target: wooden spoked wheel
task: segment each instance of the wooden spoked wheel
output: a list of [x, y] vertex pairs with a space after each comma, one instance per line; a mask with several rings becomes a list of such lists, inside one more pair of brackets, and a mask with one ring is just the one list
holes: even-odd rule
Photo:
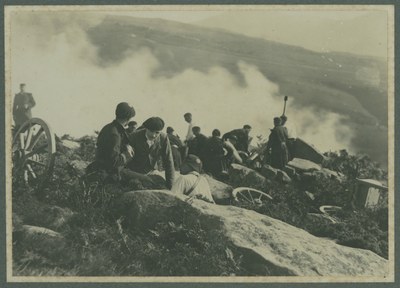
[[42, 187], [52, 175], [54, 164], [56, 148], [54, 134], [48, 124], [44, 121], [38, 118], [33, 118], [23, 124], [13, 136], [12, 149], [13, 173], [13, 180], [22, 181], [27, 185], [31, 187]]
[[263, 202], [268, 201], [273, 199], [271, 196], [259, 190], [247, 187], [238, 187], [233, 190], [232, 193], [233, 198], [238, 202], [244, 203], [251, 204], [261, 205]]

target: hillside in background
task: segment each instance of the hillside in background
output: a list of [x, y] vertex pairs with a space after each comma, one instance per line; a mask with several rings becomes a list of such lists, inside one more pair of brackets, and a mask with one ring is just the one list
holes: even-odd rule
[[195, 25], [200, 25], [205, 27], [225, 29], [232, 32], [302, 47], [317, 52], [324, 52], [337, 51], [361, 55], [378, 56], [383, 58], [387, 58], [387, 52], [386, 45], [388, 38], [388, 11], [367, 10], [363, 11], [325, 10], [316, 11], [304, 10], [264, 10], [260, 9], [256, 11], [230, 11], [216, 15], [197, 21]]
[[[246, 82], [238, 66], [238, 62], [242, 61], [257, 66], [261, 73], [270, 80], [279, 85], [279, 90], [282, 95], [289, 95], [297, 107], [315, 107], [317, 112], [331, 111], [347, 117], [344, 121], [354, 132], [352, 143], [354, 150], [360, 153], [366, 153], [382, 163], [387, 163], [387, 71], [386, 62], [379, 58], [342, 53], [318, 53], [302, 48], [228, 32], [216, 29], [203, 28], [198, 26], [163, 20], [113, 16], [109, 16], [101, 23], [88, 30], [88, 38], [98, 49], [100, 65], [109, 66], [121, 62], [132, 52], [147, 46], [161, 64], [152, 77], [171, 77], [189, 68], [206, 73], [211, 67], [220, 66], [228, 70], [236, 79], [239, 85], [245, 86]], [[281, 113], [281, 107], [277, 107], [277, 114]], [[290, 120], [290, 111], [287, 112]]]

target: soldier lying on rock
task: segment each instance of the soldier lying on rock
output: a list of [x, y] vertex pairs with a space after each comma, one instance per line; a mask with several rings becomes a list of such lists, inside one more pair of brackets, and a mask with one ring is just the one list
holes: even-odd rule
[[215, 203], [213, 199], [207, 179], [203, 177], [200, 173], [202, 169], [202, 163], [199, 157], [195, 155], [189, 154], [185, 160], [182, 164], [181, 169], [181, 175], [175, 182], [172, 187], [171, 192], [178, 194], [183, 194], [189, 196], [189, 201], [191, 201], [195, 198], [204, 200], [211, 203]]

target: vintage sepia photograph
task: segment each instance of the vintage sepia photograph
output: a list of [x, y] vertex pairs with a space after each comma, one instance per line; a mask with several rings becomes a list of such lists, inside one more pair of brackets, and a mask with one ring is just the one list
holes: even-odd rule
[[394, 282], [394, 7], [390, 5], [213, 5], [135, 6], [5, 6], [6, 166], [7, 282]]

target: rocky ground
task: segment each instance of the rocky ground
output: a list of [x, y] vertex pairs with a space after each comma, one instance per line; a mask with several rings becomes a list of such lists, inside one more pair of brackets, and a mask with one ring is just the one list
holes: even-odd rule
[[[387, 207], [371, 210], [356, 209], [350, 205], [355, 177], [385, 179], [387, 173], [366, 157], [349, 155], [344, 151], [326, 154], [323, 163], [317, 164], [294, 159], [284, 172], [265, 165], [257, 171], [240, 165], [233, 165], [225, 183], [207, 176], [214, 198], [219, 205], [214, 205], [198, 200], [189, 203], [185, 197], [175, 196], [166, 191], [160, 175], [153, 175], [158, 180], [156, 187], [149, 187], [139, 182], [116, 184], [81, 183], [86, 165], [93, 160], [95, 137], [86, 137], [75, 139], [65, 136], [57, 140], [57, 156], [53, 179], [41, 193], [18, 183], [13, 183], [13, 275], [140, 276], [159, 275], [223, 276], [234, 275], [385, 275], [387, 271]], [[231, 191], [237, 187], [251, 187], [270, 194], [272, 199], [255, 203], [235, 200]], [[342, 207], [333, 217], [327, 217], [317, 209], [323, 204]]]

